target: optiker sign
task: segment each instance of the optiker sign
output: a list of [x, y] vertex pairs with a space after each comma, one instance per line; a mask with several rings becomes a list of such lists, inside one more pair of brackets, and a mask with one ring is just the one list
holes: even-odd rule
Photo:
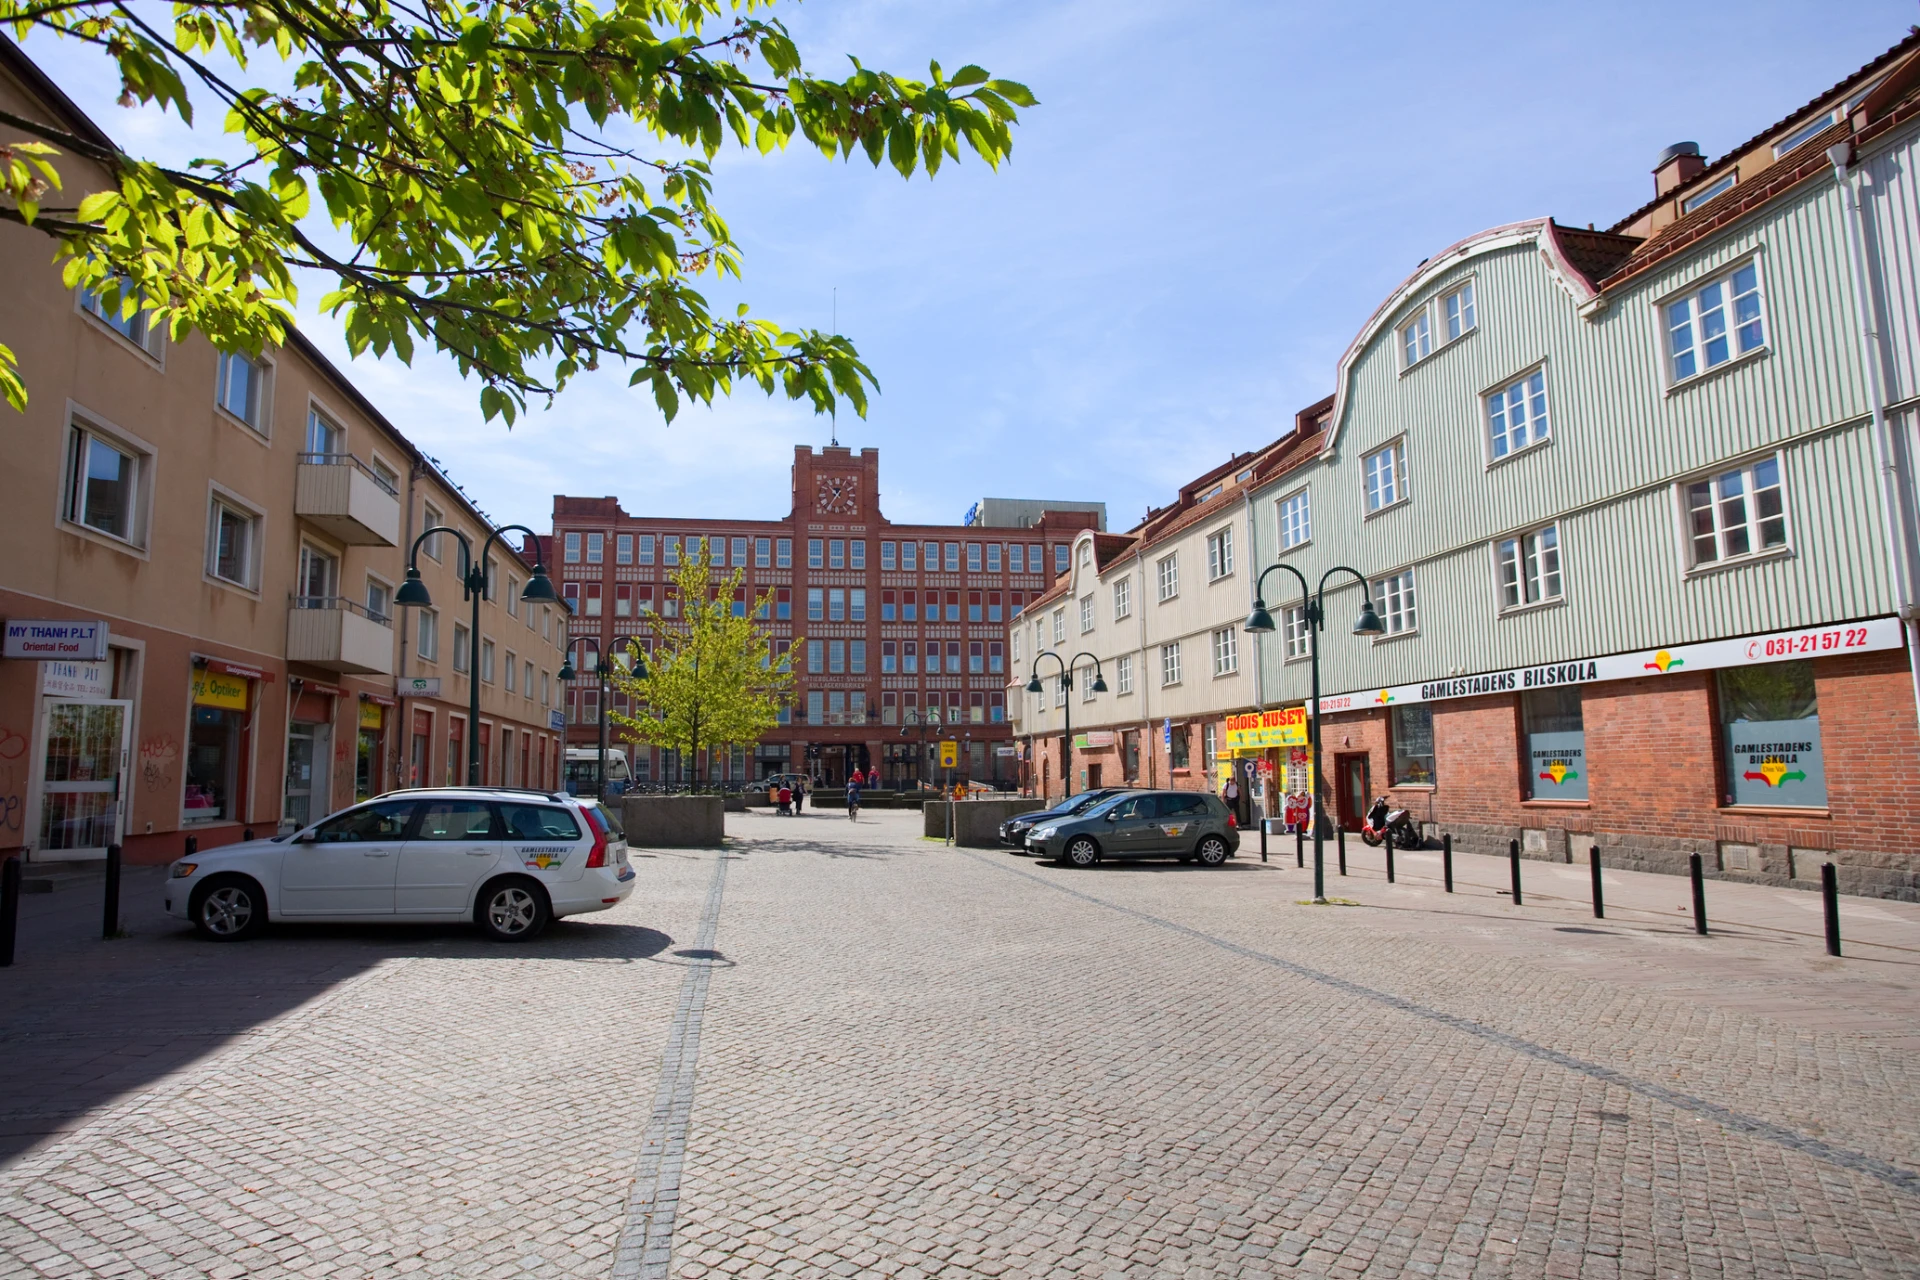
[[0, 652], [0, 657], [11, 659], [78, 661], [98, 661], [107, 657], [108, 627], [105, 621], [91, 620], [9, 619], [5, 624], [4, 650]]

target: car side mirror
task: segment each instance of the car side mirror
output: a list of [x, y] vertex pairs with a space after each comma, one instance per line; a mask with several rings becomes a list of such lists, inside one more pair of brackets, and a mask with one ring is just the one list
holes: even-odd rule
[[316, 833], [312, 831], [306, 831], [294, 836], [293, 843], [298, 844], [313, 844], [318, 842], [318, 838]]
[[1116, 822], [1119, 817], [1118, 811], [1109, 811], [1105, 816], [1106, 822]]

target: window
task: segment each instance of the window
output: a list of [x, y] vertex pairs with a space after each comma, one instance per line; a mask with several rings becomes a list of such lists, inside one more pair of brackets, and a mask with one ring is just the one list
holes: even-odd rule
[[792, 538], [781, 538], [776, 540], [776, 568], [790, 568], [792, 564]]
[[1365, 456], [1363, 460], [1364, 481], [1367, 509], [1370, 513], [1391, 506], [1407, 497], [1405, 466], [1404, 441], [1396, 442]]
[[916, 601], [917, 592], [909, 590], [902, 593], [902, 620], [906, 622], [913, 622], [917, 620], [918, 608]]
[[1065, 706], [1067, 699], [1067, 684], [1064, 678], [1055, 682], [1053, 706], [1059, 708]]
[[1025, 573], [1023, 544], [1009, 544], [1007, 549], [1008, 569], [1009, 573]]
[[1079, 605], [1080, 630], [1082, 634], [1092, 632], [1094, 625], [1094, 598], [1091, 593], [1080, 598]]
[[846, 669], [846, 641], [839, 639], [833, 639], [828, 644], [828, 672], [834, 674], [843, 674]]
[[597, 532], [587, 534], [586, 545], [586, 562], [590, 564], [600, 564], [604, 562], [604, 550], [605, 534]]
[[332, 456], [342, 454], [345, 449], [345, 430], [317, 409], [310, 409], [308, 427], [306, 453], [317, 456]]
[[662, 562], [664, 566], [678, 566], [680, 562], [680, 538], [676, 535], [663, 535]]
[[948, 641], [946, 645], [947, 655], [947, 674], [960, 674], [962, 669], [961, 664], [961, 647], [959, 641]]
[[1083, 704], [1094, 702], [1096, 695], [1093, 687], [1095, 675], [1093, 671], [1083, 669], [1078, 676]]
[[854, 539], [849, 544], [849, 565], [852, 569], [861, 570], [866, 569], [866, 542], [862, 539]]
[[1385, 628], [1385, 634], [1390, 636], [1413, 631], [1417, 626], [1414, 589], [1413, 570], [1408, 569], [1375, 581], [1371, 584], [1373, 602]]
[[484, 683], [493, 683], [495, 676], [495, 650], [494, 641], [483, 639], [481, 643], [481, 678]]
[[1687, 516], [1693, 565], [1700, 566], [1757, 554], [1787, 546], [1787, 530], [1778, 458], [1765, 458], [1749, 467], [1737, 468], [1686, 485]]
[[507, 611], [510, 617], [519, 617], [520, 595], [520, 584], [517, 578], [509, 576], [508, 581], [507, 604]]
[[1688, 215], [1736, 186], [1738, 175], [1737, 170], [1721, 176], [1697, 192], [1684, 198], [1681, 202], [1682, 213]]
[[1577, 686], [1558, 686], [1524, 691], [1521, 698], [1525, 736], [1524, 793], [1533, 800], [1585, 800], [1589, 798], [1590, 773], [1584, 754], [1584, 734], [1581, 691]]
[[967, 565], [968, 572], [975, 573], [981, 572], [983, 568], [983, 549], [982, 544], [969, 542], [966, 547]]
[[374, 621], [385, 622], [390, 620], [392, 612], [392, 590], [388, 583], [376, 578], [369, 577], [366, 582], [365, 598], [368, 614]]
[[1498, 459], [1547, 439], [1549, 430], [1543, 370], [1537, 370], [1486, 397], [1492, 457]]
[[881, 622], [892, 622], [897, 620], [898, 608], [896, 591], [884, 590], [881, 595], [880, 618]]
[[837, 622], [844, 621], [846, 609], [845, 589], [836, 587], [828, 590], [828, 620]]
[[540, 677], [541, 696], [540, 700], [543, 707], [551, 705], [551, 695], [552, 673], [542, 670]]
[[988, 672], [992, 674], [1000, 674], [1004, 672], [1005, 647], [1004, 642], [994, 641], [988, 643]]
[[1776, 159], [1780, 158], [1817, 137], [1837, 123], [1846, 111], [1858, 104], [1851, 101], [1846, 108], [1833, 108], [1790, 133], [1773, 146], [1773, 154]]
[[1550, 526], [1500, 541], [1496, 547], [1503, 609], [1562, 598], [1562, 582], [1556, 526]]
[[[1182, 725], [1169, 730], [1169, 761], [1171, 769], [1188, 769], [1190, 765], [1190, 743], [1191, 731], [1189, 726]], [[1165, 816], [1203, 811], [1196, 805], [1196, 797], [1167, 796], [1162, 798], [1160, 812]]]
[[825, 724], [824, 693], [818, 690], [810, 690], [807, 694], [807, 722], [813, 724]]
[[1307, 543], [1311, 537], [1311, 523], [1309, 493], [1305, 488], [1278, 501], [1278, 521], [1281, 545], [1284, 550]]
[[889, 640], [881, 642], [881, 674], [894, 674], [898, 667], [898, 646], [897, 642]]
[[1181, 678], [1181, 644], [1177, 641], [1160, 646], [1162, 686], [1178, 684]]
[[950, 590], [946, 595], [946, 622], [960, 622], [960, 609], [959, 592]]
[[1114, 582], [1112, 590], [1113, 598], [1113, 617], [1117, 621], [1130, 616], [1130, 576], [1124, 576]]
[[1056, 576], [1066, 573], [1069, 562], [1069, 549], [1067, 544], [1054, 544], [1054, 572]]
[[759, 568], [767, 568], [771, 566], [772, 546], [772, 540], [763, 536], [754, 540], [754, 567]]
[[892, 541], [883, 540], [880, 544], [880, 558], [882, 571], [894, 571], [897, 567], [897, 544]]
[[828, 542], [828, 567], [835, 569], [845, 568], [845, 541], [841, 539], [833, 539]]
[[568, 582], [562, 586], [562, 598], [570, 616], [578, 616], [580, 611], [580, 582]]
[[567, 532], [564, 536], [564, 562], [569, 563], [579, 563], [581, 559], [582, 535], [577, 532]]
[[849, 620], [856, 622], [864, 622], [867, 618], [867, 608], [866, 601], [867, 593], [865, 588], [852, 588], [850, 592], [849, 613]]
[[731, 537], [732, 561], [733, 566], [737, 568], [747, 566], [747, 549], [748, 541], [746, 537]]
[[1287, 660], [1303, 659], [1310, 655], [1311, 636], [1305, 608], [1301, 606], [1287, 606], [1283, 612], [1284, 655]]
[[1215, 581], [1232, 574], [1234, 568], [1232, 527], [1228, 525], [1207, 538], [1207, 546], [1209, 581]]
[[[444, 514], [427, 501], [423, 506], [423, 526], [429, 529], [441, 526], [444, 522]], [[430, 558], [439, 561], [443, 559], [442, 550], [443, 535], [436, 534], [425, 539], [421, 548]], [[570, 542], [567, 547], [574, 553], [568, 559], [577, 559], [578, 549], [577, 542]], [[578, 535], [567, 535], [570, 539]]]
[[1750, 261], [1685, 297], [1665, 305], [1669, 381], [1675, 384], [1717, 367], [1736, 357], [1765, 347], [1763, 308], [1756, 263]]
[[629, 565], [633, 563], [633, 534], [618, 534], [615, 539], [616, 545], [616, 564], [623, 565]]
[[1160, 559], [1157, 564], [1158, 599], [1164, 602], [1177, 596], [1179, 588], [1178, 561], [1176, 553]]
[[1212, 632], [1213, 673], [1216, 677], [1234, 674], [1238, 668], [1236, 633], [1234, 628], [1230, 626]]
[[76, 425], [70, 431], [68, 467], [63, 513], [66, 520], [133, 545], [145, 544], [143, 472], [147, 457], [89, 428]]
[[1121, 655], [1116, 662], [1116, 692], [1121, 695], [1130, 694], [1133, 690], [1133, 660], [1131, 655]]
[[998, 591], [988, 592], [987, 601], [987, 621], [991, 623], [998, 623], [1003, 621], [1003, 612], [1002, 593]]
[[1391, 772], [1392, 785], [1431, 786], [1435, 784], [1433, 719], [1431, 706], [1426, 703], [1390, 706]]
[[651, 567], [655, 562], [656, 536], [651, 534], [639, 535], [639, 543], [638, 564]]
[[807, 640], [806, 668], [809, 674], [821, 674], [824, 669], [824, 642], [817, 640]]
[[919, 669], [918, 643], [909, 639], [903, 646], [902, 659], [902, 669], [904, 673], [910, 674], [917, 673]]
[[807, 546], [807, 564], [809, 568], [818, 569], [824, 567], [824, 544], [822, 539], [809, 539]]
[[470, 671], [471, 651], [471, 634], [468, 627], [456, 621], [453, 631], [452, 667], [457, 672], [466, 672]]
[[216, 496], [210, 504], [206, 570], [211, 576], [242, 588], [253, 589], [257, 586], [259, 516]]
[[1470, 281], [1459, 290], [1445, 298], [1442, 308], [1445, 317], [1447, 341], [1451, 341], [1460, 337], [1474, 328], [1476, 324], [1474, 293], [1474, 286]]
[[603, 603], [602, 598], [602, 590], [603, 584], [596, 582], [585, 584], [584, 617], [598, 617], [602, 616]]
[[775, 599], [775, 619], [783, 621], [790, 620], [792, 615], [792, 589], [787, 587], [776, 588]]
[[1040, 544], [1028, 544], [1028, 572], [1036, 575], [1044, 573], [1043, 548]]
[[996, 543], [986, 545], [986, 572], [999, 574], [1002, 570], [1002, 545]]
[[1409, 367], [1426, 357], [1432, 350], [1430, 317], [1424, 307], [1420, 313], [1399, 331], [1403, 353], [1403, 366]]
[[1066, 633], [1065, 626], [1065, 617], [1063, 609], [1055, 609], [1052, 615], [1052, 625], [1053, 643], [1057, 645], [1064, 643]]
[[1747, 667], [1724, 668], [1717, 673], [1719, 711], [1727, 771], [1726, 804], [1823, 808], [1827, 805], [1820, 727], [1812, 664], [1808, 661], [1786, 661]]
[[967, 669], [969, 674], [984, 674], [984, 654], [985, 642], [979, 641], [969, 641], [967, 659], [968, 665]]
[[621, 618], [631, 617], [633, 608], [633, 588], [631, 584], [622, 583], [615, 586], [614, 616]]
[[825, 592], [824, 588], [810, 587], [807, 591], [807, 621], [819, 621], [824, 620], [824, 604]]
[[216, 378], [216, 401], [221, 408], [257, 431], [265, 431], [268, 369], [264, 362], [254, 360], [241, 353], [220, 353]]
[[[954, 542], [944, 543], [944, 571], [950, 573], [957, 573], [960, 569], [960, 551], [959, 544]], [[929, 565], [931, 569], [931, 556]]]
[[523, 678], [522, 693], [526, 698], [531, 699], [533, 695], [535, 686], [534, 671], [534, 664], [530, 661], [525, 661], [523, 665]]
[[423, 609], [418, 611], [417, 620], [417, 655], [421, 661], [437, 662], [437, 642], [438, 638], [437, 615], [434, 611]]
[[297, 572], [295, 607], [300, 608], [330, 608], [339, 583], [339, 558], [309, 544], [303, 543], [300, 548]]
[[[151, 327], [147, 315], [136, 310], [132, 315], [124, 314], [129, 306], [137, 307], [137, 294], [122, 282], [114, 281], [105, 295], [83, 290], [80, 295], [81, 307], [152, 356], [158, 356], [161, 348], [162, 331]], [[116, 287], [122, 291], [117, 301], [111, 295]]]
[[[1079, 553], [1079, 566], [1083, 569], [1090, 568], [1093, 560], [1092, 542], [1088, 541], [1080, 544]], [[1214, 492], [1218, 492], [1217, 487]]]
[[1014, 630], [1011, 635], [1011, 658], [1017, 664], [1021, 658], [1023, 628]]
[[916, 571], [918, 562], [918, 544], [914, 542], [903, 542], [899, 547], [901, 557], [900, 566], [903, 571]]

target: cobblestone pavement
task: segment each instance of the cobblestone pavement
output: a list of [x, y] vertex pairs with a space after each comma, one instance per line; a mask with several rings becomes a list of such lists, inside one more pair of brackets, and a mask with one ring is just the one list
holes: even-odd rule
[[0, 1275], [931, 1276], [1920, 1276], [1920, 908], [1845, 900], [1860, 922], [1844, 961], [1824, 956], [1807, 894], [1710, 884], [1713, 936], [1691, 934], [1683, 880], [1610, 873], [1608, 920], [1590, 919], [1575, 870], [1529, 863], [1526, 906], [1500, 900], [1501, 864], [1462, 857], [1457, 896], [1438, 892], [1435, 855], [1411, 855], [1390, 887], [1373, 859], [1328, 887], [1354, 907], [1304, 906], [1311, 879], [1291, 861], [1111, 866], [1081, 872], [917, 839], [918, 815], [871, 812], [862, 817], [730, 815], [728, 851], [640, 857], [641, 891], [614, 913], [562, 926], [530, 949], [491, 947], [459, 929], [283, 930], [245, 947], [201, 946], [147, 915], [124, 942], [83, 942], [87, 913], [34, 902], [16, 968], [0, 976], [0, 1068], [14, 1085], [0, 1118]]

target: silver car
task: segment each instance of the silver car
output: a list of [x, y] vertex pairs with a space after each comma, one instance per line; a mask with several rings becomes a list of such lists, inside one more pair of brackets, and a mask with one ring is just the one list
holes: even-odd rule
[[1240, 838], [1227, 805], [1212, 793], [1187, 791], [1131, 792], [1106, 801], [1077, 816], [1047, 821], [1028, 834], [1027, 847], [1042, 856], [1085, 869], [1105, 859], [1169, 857], [1216, 867], [1237, 851]]

